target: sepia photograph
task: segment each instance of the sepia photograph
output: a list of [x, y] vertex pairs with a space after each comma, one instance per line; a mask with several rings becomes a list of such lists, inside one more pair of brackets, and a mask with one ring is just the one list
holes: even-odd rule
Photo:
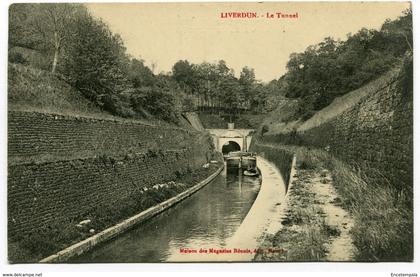
[[341, 2], [219, 2], [43, 3], [12, 3], [8, 7], [7, 60], [3, 64], [7, 74], [7, 124], [4, 128], [7, 133], [7, 175], [4, 179], [7, 207], [6, 264], [29, 264], [258, 263], [282, 264], [308, 262], [322, 263], [351, 262], [355, 265], [388, 262], [414, 264], [413, 101], [413, 14], [411, 2]]

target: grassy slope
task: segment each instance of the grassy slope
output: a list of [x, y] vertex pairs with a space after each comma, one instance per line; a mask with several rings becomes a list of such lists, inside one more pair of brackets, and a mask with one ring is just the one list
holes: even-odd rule
[[373, 93], [382, 87], [400, 68], [399, 66], [395, 66], [394, 68], [385, 74], [361, 87], [342, 96], [335, 98], [331, 104], [314, 114], [311, 118], [304, 122], [297, 120], [290, 120], [298, 107], [298, 101], [289, 99], [281, 102], [278, 107], [265, 118], [263, 124], [269, 127], [268, 135], [273, 135], [281, 133], [287, 133], [295, 129], [302, 131], [315, 127], [333, 118], [355, 105], [362, 99], [368, 95]]
[[78, 91], [49, 72], [31, 67], [15, 64], [9, 64], [8, 71], [8, 102], [9, 110], [18, 110], [33, 111], [55, 113], [63, 113], [71, 115], [90, 115], [104, 117], [111, 117], [111, 115], [102, 111], [98, 107], [88, 100]]
[[342, 199], [342, 207], [350, 212], [354, 219], [354, 226], [351, 232], [353, 240], [358, 252], [355, 258], [358, 261], [412, 261], [413, 257], [413, 220], [412, 207], [410, 207], [410, 200], [403, 195], [396, 192], [391, 185], [382, 183], [371, 183], [367, 184], [364, 180], [362, 173], [321, 150], [309, 150], [303, 147], [298, 147], [295, 151], [309, 163], [316, 167], [323, 166], [327, 168], [332, 172], [333, 182], [338, 193]]
[[269, 131], [266, 133], [269, 135], [280, 133], [288, 132], [290, 131], [301, 123], [299, 120], [291, 120], [295, 113], [298, 107], [298, 100], [290, 100], [286, 99], [281, 101], [276, 109], [269, 113], [269, 115], [263, 120], [263, 125], [267, 126]]
[[329, 105], [316, 113], [309, 119], [302, 124], [298, 129], [300, 131], [306, 130], [317, 126], [335, 117], [358, 103], [362, 99], [366, 96], [374, 93], [382, 88], [386, 85], [389, 80], [401, 69], [397, 66], [391, 70], [378, 78], [361, 87], [342, 96], [335, 98], [333, 102]]
[[[54, 75], [47, 71], [32, 67], [19, 64], [9, 63], [8, 68], [8, 109], [12, 111], [29, 111], [47, 113], [53, 113], [72, 116], [80, 116], [101, 119], [117, 120], [123, 122], [137, 122], [151, 125], [170, 126], [174, 125], [163, 121], [151, 118], [152, 119], [137, 118], [127, 119], [113, 115], [105, 111], [83, 96], [83, 94], [79, 91]], [[178, 127], [192, 129], [191, 125], [181, 118]]]

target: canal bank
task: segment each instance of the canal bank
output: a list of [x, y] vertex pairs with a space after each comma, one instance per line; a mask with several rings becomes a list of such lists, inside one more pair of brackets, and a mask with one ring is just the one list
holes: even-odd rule
[[[211, 251], [224, 258], [223, 249], [226, 249], [227, 242], [235, 233], [248, 213], [257, 196], [260, 189], [260, 180], [256, 178], [227, 174], [224, 169], [213, 181], [183, 201], [144, 222], [127, 232], [95, 248], [76, 258], [69, 260], [70, 263], [108, 263], [117, 262], [121, 263], [164, 262], [210, 261], [207, 257]], [[209, 253], [203, 253], [205, 249]]]
[[[7, 172], [8, 235], [8, 262], [13, 263], [33, 263], [100, 232], [136, 214], [173, 197], [208, 177], [217, 168], [202, 168], [208, 161], [217, 157], [210, 136], [207, 132], [199, 132], [188, 126], [149, 124], [135, 120], [117, 120], [61, 114], [24, 111], [10, 111], [8, 115], [9, 152]], [[80, 222], [90, 222], [81, 227]]]
[[[136, 262], [216, 262], [235, 261], [239, 262], [252, 261], [257, 252], [264, 251], [275, 251], [275, 249], [265, 249], [263, 245], [267, 237], [273, 236], [281, 227], [281, 221], [284, 215], [286, 200], [287, 186], [281, 173], [273, 163], [262, 157], [258, 157], [258, 164], [261, 174], [261, 179], [239, 175], [231, 175], [221, 168], [207, 179], [184, 193], [133, 217], [103, 232], [69, 248], [45, 259], [41, 262], [58, 262], [67, 261], [71, 263]], [[129, 227], [131, 230], [123, 234]], [[186, 196], [191, 196], [181, 202]]]
[[[262, 251], [271, 251], [275, 249], [261, 249], [260, 247], [267, 236], [271, 236], [279, 230], [281, 221], [283, 216], [287, 187], [280, 172], [275, 165], [259, 155], [258, 160], [258, 167], [261, 173], [261, 182], [259, 192], [246, 215], [234, 233], [226, 239], [225, 243], [218, 246], [208, 246], [185, 248], [183, 252], [172, 257], [169, 261], [216, 262], [243, 262], [252, 261], [257, 252]], [[240, 183], [248, 177], [238, 176]], [[259, 180], [255, 177], [254, 180]]]
[[[235, 261], [239, 262], [252, 261], [258, 249], [260, 249], [267, 236], [271, 236], [278, 231], [283, 214], [287, 187], [280, 172], [275, 165], [262, 157], [258, 157], [258, 163], [262, 178], [256, 178], [227, 173], [225, 169], [215, 179], [202, 189], [187, 199], [146, 221], [135, 228], [95, 248], [76, 258], [70, 260], [71, 263], [148, 262], [218, 262]], [[262, 249], [268, 251], [274, 249]]]
[[169, 208], [195, 193], [216, 178], [224, 168], [223, 163], [217, 170], [205, 179], [194, 186], [179, 194], [159, 204], [137, 214], [95, 235], [70, 246], [56, 253], [41, 260], [40, 263], [49, 263], [64, 262], [74, 257], [76, 257], [85, 253], [99, 244], [103, 243], [121, 234], [126, 231]]
[[[227, 248], [232, 249], [249, 249], [252, 251], [239, 254], [235, 254], [228, 257], [227, 261], [251, 261], [257, 252], [266, 251], [274, 251], [274, 249], [265, 249], [260, 247], [267, 236], [271, 236], [281, 228], [281, 221], [284, 215], [284, 211], [286, 202], [287, 187], [281, 173], [275, 165], [259, 155], [258, 160], [258, 166], [260, 170], [262, 182], [260, 191], [252, 207], [235, 234], [227, 244]], [[294, 170], [295, 159], [293, 159], [292, 170]]]

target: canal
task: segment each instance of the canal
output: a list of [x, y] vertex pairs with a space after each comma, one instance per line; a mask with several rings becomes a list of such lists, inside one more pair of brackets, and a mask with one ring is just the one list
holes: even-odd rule
[[228, 175], [223, 170], [222, 173], [201, 190], [185, 200], [135, 228], [69, 262], [76, 263], [122, 263], [188, 261], [188, 254], [181, 254], [179, 249], [206, 249], [213, 248], [220, 249], [226, 246], [226, 241], [233, 236], [250, 209], [260, 189], [260, 180], [257, 178]]

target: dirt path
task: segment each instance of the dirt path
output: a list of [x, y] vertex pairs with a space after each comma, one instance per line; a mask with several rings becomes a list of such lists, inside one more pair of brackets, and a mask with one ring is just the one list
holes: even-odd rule
[[292, 177], [292, 184], [287, 195], [285, 205], [285, 210], [278, 232], [272, 236], [267, 237], [264, 243], [263, 247], [276, 250], [276, 252], [265, 252], [256, 255], [254, 261], [350, 261], [354, 260], [354, 246], [350, 235], [350, 231], [353, 225], [353, 221], [349, 214], [340, 205], [341, 201], [332, 183], [331, 173], [328, 170], [297, 168], [296, 173]]
[[349, 261], [353, 259], [354, 248], [352, 240], [350, 235], [350, 231], [353, 226], [353, 221], [348, 212], [342, 208], [337, 204], [340, 202], [335, 189], [332, 184], [332, 180], [330, 172], [327, 170], [323, 170], [319, 173], [315, 173], [310, 183], [310, 188], [322, 209], [324, 210], [326, 224], [338, 230], [339, 235], [330, 239], [328, 244], [326, 246], [328, 252], [326, 258], [329, 261]]

